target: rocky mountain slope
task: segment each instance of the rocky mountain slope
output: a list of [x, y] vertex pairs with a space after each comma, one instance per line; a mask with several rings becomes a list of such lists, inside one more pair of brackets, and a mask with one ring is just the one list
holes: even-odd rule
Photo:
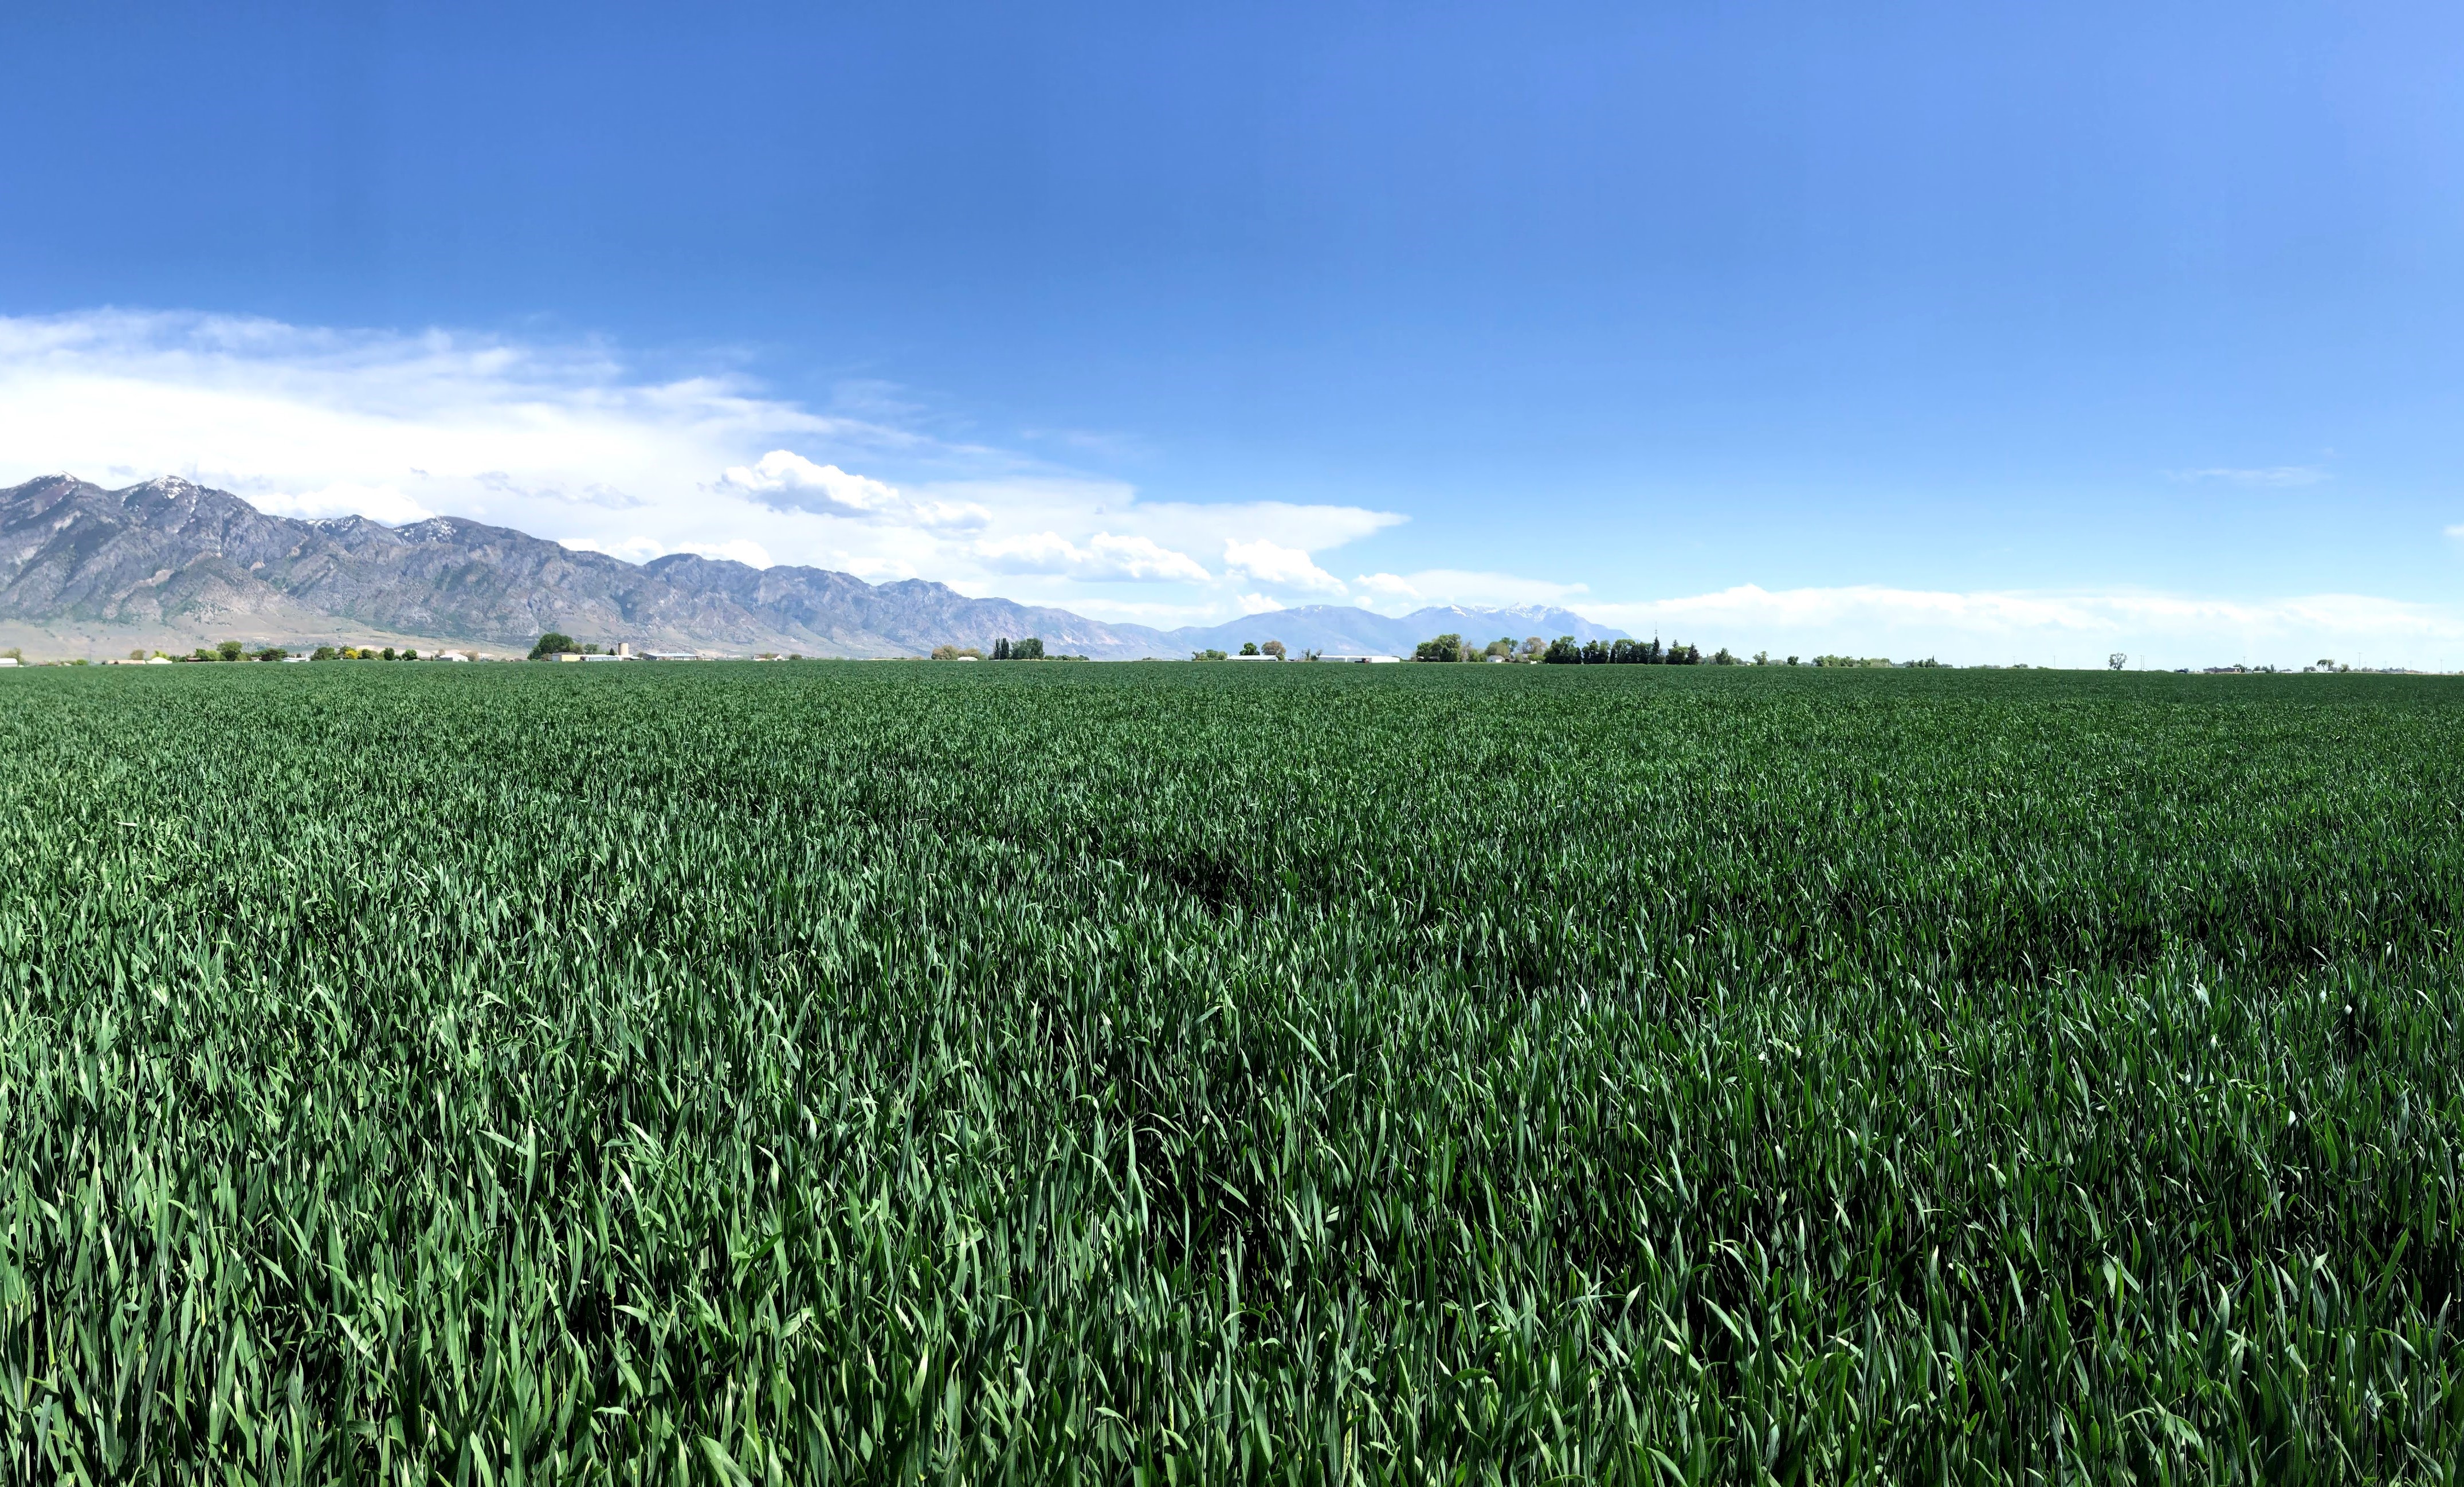
[[169, 478], [113, 492], [66, 476], [50, 476], [0, 492], [0, 620], [102, 634], [291, 637], [372, 631], [523, 647], [545, 629], [657, 646], [860, 656], [918, 654], [943, 643], [988, 647], [998, 636], [1043, 635], [1049, 650], [1114, 657], [1174, 653], [1153, 629], [1106, 625], [1062, 610], [964, 597], [941, 584], [913, 580], [873, 586], [847, 574], [787, 566], [765, 569], [678, 554], [641, 566], [467, 519], [441, 516], [394, 529], [363, 517], [304, 521], [267, 515], [234, 495]]
[[113, 492], [62, 474], [0, 491], [0, 625], [73, 634], [104, 646], [231, 638], [283, 642], [397, 636], [521, 648], [549, 628], [603, 643], [625, 639], [649, 647], [866, 657], [925, 654], [940, 644], [989, 649], [997, 637], [1041, 636], [1048, 651], [1104, 658], [1174, 657], [1276, 638], [1298, 652], [1407, 654], [1418, 641], [1450, 630], [1479, 644], [1502, 634], [1612, 638], [1618, 634], [1565, 610], [1433, 608], [1397, 619], [1348, 606], [1316, 605], [1175, 631], [1096, 622], [1061, 609], [966, 597], [939, 583], [912, 579], [876, 585], [844, 573], [782, 565], [763, 569], [679, 553], [639, 565], [467, 519], [441, 516], [395, 528], [361, 516], [307, 521], [268, 515], [237, 496], [169, 477]]

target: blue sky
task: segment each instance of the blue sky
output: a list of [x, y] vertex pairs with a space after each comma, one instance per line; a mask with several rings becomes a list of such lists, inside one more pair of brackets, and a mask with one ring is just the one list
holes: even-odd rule
[[631, 557], [688, 547], [904, 576], [1165, 624], [1286, 602], [1535, 601], [1749, 649], [1935, 650], [1960, 660], [2361, 660], [2464, 667], [2464, 11], [2427, 6], [1247, 6], [1228, 7], [12, 7], [1, 23], [0, 477], [68, 468], [99, 481], [174, 471], [224, 483], [275, 511], [472, 514]]

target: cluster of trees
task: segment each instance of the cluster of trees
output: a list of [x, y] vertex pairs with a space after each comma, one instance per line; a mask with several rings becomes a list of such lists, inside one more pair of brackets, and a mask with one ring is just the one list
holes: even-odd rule
[[[1896, 662], [1888, 658], [1876, 657], [1860, 658], [1843, 655], [1818, 655], [1810, 664], [1818, 667], [1849, 667], [1871, 668], [1914, 667], [1922, 668], [1941, 667], [1947, 665], [1934, 658]], [[1796, 657], [1789, 657], [1787, 665], [1798, 665]]]
[[1547, 664], [1677, 665], [1739, 665], [1744, 663], [1724, 646], [1706, 658], [1695, 645], [1680, 643], [1663, 645], [1657, 637], [1647, 642], [1623, 639], [1608, 642], [1596, 640], [1577, 644], [1573, 636], [1562, 636], [1549, 645], [1540, 660]]
[[[1460, 635], [1445, 634], [1419, 644], [1412, 659], [1420, 662], [1468, 662], [1492, 658], [1550, 664], [1771, 666], [1806, 664], [1793, 655], [1776, 661], [1767, 652], [1756, 652], [1749, 662], [1724, 646], [1706, 656], [1691, 644], [1662, 644], [1659, 639], [1577, 642], [1571, 634], [1545, 644], [1536, 636], [1519, 644], [1504, 637], [1476, 651], [1464, 644]], [[1809, 664], [1818, 667], [1930, 667], [1946, 665], [1932, 658], [1897, 663], [1883, 658], [1818, 656]]]
[[319, 645], [311, 654], [311, 661], [352, 660], [415, 661], [422, 658], [415, 649], [405, 648], [398, 651], [393, 647], [363, 647]]
[[[192, 662], [210, 662], [232, 663], [247, 660], [265, 662], [278, 662], [287, 658], [289, 652], [279, 647], [267, 646], [251, 654], [240, 641], [227, 639], [211, 649], [197, 646], [186, 660]], [[132, 659], [143, 659], [143, 651], [131, 653]]]
[[1539, 659], [1545, 650], [1539, 637], [1529, 637], [1518, 645], [1512, 639], [1502, 637], [1476, 650], [1458, 634], [1447, 633], [1420, 643], [1415, 648], [1413, 660], [1417, 662], [1441, 662], [1466, 663], [1492, 659], [1530, 661]]
[[[1271, 656], [1280, 661], [1292, 659], [1286, 645], [1279, 640], [1270, 639], [1263, 643], [1243, 642], [1238, 654], [1245, 657]], [[1223, 661], [1231, 658], [1228, 653], [1219, 648], [1204, 648], [1193, 652], [1190, 659], [1194, 661]], [[1298, 659], [1302, 661], [1314, 662], [1323, 658], [1320, 650], [1305, 650]]]
[[944, 645], [935, 647], [930, 658], [936, 661], [978, 660], [1009, 661], [1088, 661], [1089, 657], [1047, 652], [1039, 636], [1014, 640], [1005, 637], [997, 639], [989, 657], [978, 647]]
[[1041, 638], [1030, 636], [1020, 640], [997, 639], [989, 659], [995, 661], [1088, 661], [1088, 656], [1047, 652]]

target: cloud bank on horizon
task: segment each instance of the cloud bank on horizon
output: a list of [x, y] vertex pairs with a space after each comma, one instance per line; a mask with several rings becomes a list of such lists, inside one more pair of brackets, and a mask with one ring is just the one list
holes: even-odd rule
[[[1565, 605], [1630, 630], [1778, 653], [1938, 654], [1947, 660], [2092, 664], [2115, 648], [2152, 664], [2337, 659], [2452, 669], [2464, 656], [2464, 615], [2450, 607], [2333, 593], [2248, 601], [2167, 594], [1956, 592], [1858, 584], [1770, 591], [1751, 585], [1662, 600], [1471, 567], [1386, 572], [1345, 552], [1409, 519], [1407, 513], [1278, 499], [1204, 503], [1144, 500], [1133, 486], [994, 445], [955, 442], [921, 429], [877, 397], [821, 410], [772, 396], [737, 374], [647, 378], [607, 345], [457, 334], [347, 331], [210, 314], [103, 311], [0, 320], [0, 484], [62, 470], [113, 486], [170, 473], [234, 492], [271, 513], [310, 517], [358, 514], [394, 524], [440, 514], [468, 515], [639, 562], [671, 552], [837, 568], [874, 580], [914, 577], [1105, 618], [1170, 626], [1306, 603], [1354, 603], [1395, 615], [1434, 603]], [[2177, 471], [2177, 478], [2261, 485], [2302, 485], [2324, 477], [2309, 467]]]

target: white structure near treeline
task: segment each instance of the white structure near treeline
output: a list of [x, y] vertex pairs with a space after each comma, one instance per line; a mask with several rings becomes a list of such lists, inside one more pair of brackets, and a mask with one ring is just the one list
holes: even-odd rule
[[1263, 653], [1259, 654], [1239, 654], [1230, 656], [1225, 659], [1238, 662], [1280, 662], [1284, 660], [1282, 656]]
[[1319, 659], [1323, 662], [1333, 662], [1356, 664], [1398, 664], [1402, 658], [1389, 655], [1353, 654], [1322, 654]]

